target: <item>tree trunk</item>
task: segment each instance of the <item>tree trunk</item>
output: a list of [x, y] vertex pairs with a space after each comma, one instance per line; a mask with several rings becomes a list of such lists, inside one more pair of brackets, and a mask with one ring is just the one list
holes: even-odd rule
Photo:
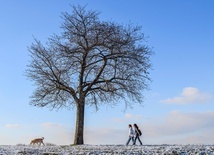
[[84, 137], [83, 139], [84, 135], [83, 136], [84, 132], [84, 113], [85, 105], [84, 100], [81, 100], [80, 98], [79, 103], [78, 101], [76, 108], [77, 106], [76, 117], [76, 129], [75, 133], [74, 142], [75, 145], [79, 145], [84, 144]]

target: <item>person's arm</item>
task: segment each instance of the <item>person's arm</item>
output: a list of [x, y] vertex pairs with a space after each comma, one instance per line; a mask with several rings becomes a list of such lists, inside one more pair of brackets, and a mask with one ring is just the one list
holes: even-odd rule
[[131, 132], [131, 128], [129, 128], [129, 135], [130, 137], [132, 133]]
[[136, 130], [132, 129], [132, 136], [135, 137], [135, 131]]

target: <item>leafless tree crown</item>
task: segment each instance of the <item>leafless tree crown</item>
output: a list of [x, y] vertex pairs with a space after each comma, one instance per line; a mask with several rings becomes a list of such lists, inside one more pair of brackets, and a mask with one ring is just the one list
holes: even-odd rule
[[59, 35], [54, 35], [49, 38], [46, 44], [43, 44], [36, 39], [29, 49], [31, 57], [31, 61], [26, 72], [28, 77], [35, 82], [36, 88], [32, 96], [31, 104], [33, 105], [42, 107], [48, 105], [54, 108], [56, 108], [75, 105], [80, 99], [84, 100], [86, 104], [98, 106], [102, 103], [114, 103], [122, 98], [125, 101], [137, 102], [142, 103], [143, 94], [142, 93], [148, 86], [149, 77], [148, 76], [151, 66], [150, 62], [151, 50], [148, 46], [144, 45], [144, 35], [141, 31], [141, 27], [129, 25], [125, 26], [109, 21], [101, 21], [98, 17], [100, 12], [94, 11], [86, 11], [85, 7], [73, 7], [73, 14], [63, 13], [62, 16], [65, 22], [61, 25], [62, 33]]

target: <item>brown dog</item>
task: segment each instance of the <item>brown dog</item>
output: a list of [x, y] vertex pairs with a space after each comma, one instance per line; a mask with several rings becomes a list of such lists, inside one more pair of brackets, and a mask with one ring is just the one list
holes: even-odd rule
[[45, 145], [43, 142], [44, 137], [40, 138], [34, 139], [30, 142], [30, 145], [35, 145], [33, 144], [41, 145], [41, 144]]

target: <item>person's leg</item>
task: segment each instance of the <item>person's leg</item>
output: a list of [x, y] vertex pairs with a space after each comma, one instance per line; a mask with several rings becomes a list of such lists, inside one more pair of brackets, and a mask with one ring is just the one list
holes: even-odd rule
[[137, 144], [136, 143], [137, 135], [134, 139], [134, 141], [133, 145]]
[[131, 137], [132, 140], [132, 144], [134, 144], [134, 137]]
[[127, 145], [128, 145], [131, 139], [131, 138], [130, 136], [126, 144]]
[[138, 135], [138, 140], [140, 143], [141, 146], [142, 144], [142, 143], [139, 136]]

